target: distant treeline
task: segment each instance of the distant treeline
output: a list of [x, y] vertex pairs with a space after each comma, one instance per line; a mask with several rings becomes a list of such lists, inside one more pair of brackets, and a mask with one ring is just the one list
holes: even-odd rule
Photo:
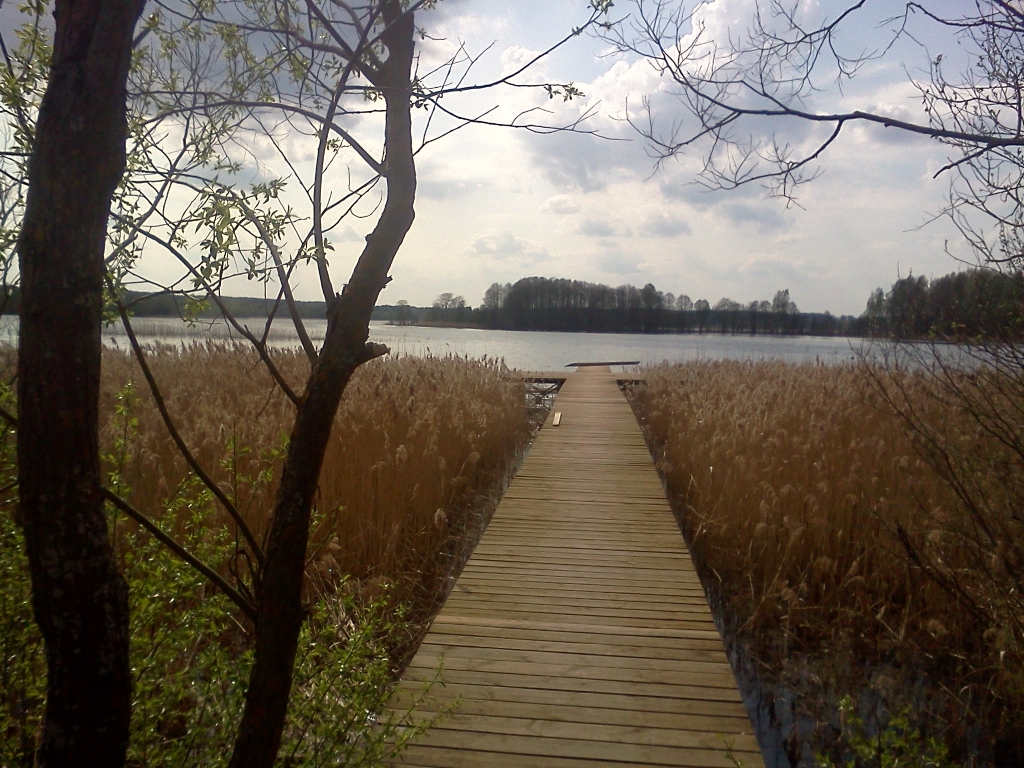
[[[786, 289], [777, 291], [773, 299], [742, 304], [726, 297], [714, 304], [658, 291], [651, 283], [639, 288], [629, 285], [614, 287], [580, 281], [531, 277], [509, 284], [493, 283], [485, 294], [480, 308], [472, 310], [460, 306], [447, 314], [461, 314], [467, 322], [491, 329], [651, 333], [676, 332], [755, 334], [791, 334], [869, 336], [908, 339], [936, 338], [965, 339], [1024, 339], [1024, 275], [977, 268], [954, 273], [933, 280], [912, 276], [895, 281], [888, 293], [879, 287], [869, 298], [865, 312], [859, 317], [800, 312]], [[428, 321], [440, 321], [442, 312], [436, 307], [421, 312]]]
[[864, 316], [865, 335], [911, 338], [937, 337], [966, 340], [979, 338], [1016, 340], [1024, 337], [1024, 274], [1008, 274], [987, 269], [971, 269], [932, 280], [911, 276], [896, 281], [887, 293], [880, 287], [870, 295]]
[[[221, 316], [221, 311], [216, 305], [197, 296], [163, 293], [148, 293], [127, 291], [122, 298], [133, 317], [186, 317], [214, 318]], [[232, 315], [240, 318], [267, 317], [275, 306], [275, 300], [247, 297], [221, 297], [221, 301]], [[427, 315], [432, 308], [384, 305], [374, 308], [372, 319], [391, 322], [427, 320]], [[17, 286], [0, 286], [0, 314], [18, 314], [20, 310], [20, 294]], [[305, 319], [324, 319], [326, 315], [325, 301], [296, 301], [296, 307], [300, 316]], [[283, 301], [277, 307], [276, 316], [283, 318], [289, 317]]]
[[[126, 306], [133, 315], [141, 317], [184, 317], [188, 311], [192, 316], [206, 318], [220, 317], [221, 310], [211, 302], [178, 293], [149, 293], [126, 291], [122, 298]], [[222, 297], [223, 303], [231, 314], [237, 317], [267, 317], [275, 305], [274, 300], [246, 297]], [[17, 314], [20, 309], [20, 294], [17, 286], [0, 287], [0, 310], [5, 314]], [[296, 301], [296, 306], [301, 318], [325, 318], [325, 302]], [[282, 301], [277, 311], [278, 316], [287, 317], [287, 310]]]
[[[197, 299], [177, 294], [160, 293], [150, 294], [128, 291], [125, 296], [125, 303], [134, 315], [149, 317], [164, 317], [183, 316], [190, 301], [195, 304]], [[275, 306], [275, 301], [270, 299], [243, 297], [222, 297], [221, 300], [229, 312], [236, 317], [267, 317]], [[299, 315], [304, 318], [316, 318], [323, 319], [325, 315], [325, 303], [321, 301], [297, 301], [296, 306]], [[221, 316], [221, 310], [210, 301], [206, 301], [198, 313], [199, 317], [211, 318]], [[277, 316], [288, 317], [287, 309], [282, 300], [277, 310]]]
[[829, 313], [801, 313], [790, 298], [788, 290], [778, 290], [773, 300], [754, 301], [744, 305], [725, 297], [712, 306], [707, 300], [692, 301], [688, 296], [660, 292], [651, 283], [639, 288], [629, 285], [615, 287], [575, 280], [529, 277], [512, 284], [494, 284], [486, 291], [481, 308], [472, 311], [473, 321], [483, 327], [496, 329], [628, 333], [687, 333], [784, 334], [848, 335], [858, 333], [858, 319], [849, 316], [837, 317]]
[[[743, 304], [724, 297], [715, 304], [659, 291], [653, 285], [617, 287], [567, 279], [528, 277], [511, 284], [492, 283], [478, 308], [468, 307], [463, 297], [442, 292], [431, 307], [416, 307], [403, 302], [375, 307], [372, 319], [401, 325], [430, 324], [533, 331], [574, 331], [616, 333], [702, 333], [870, 336], [909, 339], [927, 338], [1019, 340], [1024, 337], [1024, 273], [1009, 274], [986, 269], [969, 269], [932, 280], [911, 276], [895, 281], [888, 292], [879, 287], [870, 295], [865, 312], [859, 317], [800, 312], [786, 289], [777, 291], [772, 299]], [[218, 307], [180, 294], [126, 292], [124, 299], [135, 316], [220, 316]], [[225, 307], [236, 317], [265, 317], [275, 308], [273, 300], [241, 297], [222, 297]], [[0, 312], [10, 315], [19, 311], [18, 287], [0, 287]], [[323, 301], [299, 301], [296, 307], [303, 318], [323, 319], [326, 313]], [[286, 307], [278, 306], [277, 315], [287, 317]]]

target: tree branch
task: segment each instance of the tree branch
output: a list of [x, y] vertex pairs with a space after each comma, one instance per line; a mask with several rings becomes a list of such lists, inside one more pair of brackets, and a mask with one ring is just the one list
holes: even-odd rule
[[257, 616], [255, 607], [214, 570], [193, 555], [184, 547], [167, 534], [150, 519], [108, 488], [102, 488], [103, 495], [113, 505], [138, 523], [174, 554], [204, 576], [241, 609], [246, 616], [255, 623]]
[[[147, 363], [144, 352], [135, 335], [130, 319], [122, 302], [117, 298], [116, 303], [129, 340], [139, 364], [161, 416], [170, 435], [183, 457], [195, 473], [221, 504], [235, 522], [260, 565], [263, 565], [264, 556], [262, 550], [243, 517], [221, 489], [205, 471], [195, 458], [179, 433], [170, 415], [158, 385]], [[108, 283], [113, 292], [114, 286], [108, 277]]]

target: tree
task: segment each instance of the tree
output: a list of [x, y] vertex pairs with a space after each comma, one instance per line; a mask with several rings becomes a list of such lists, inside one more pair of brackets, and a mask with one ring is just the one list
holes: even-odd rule
[[709, 302], [704, 299], [700, 299], [694, 303], [693, 307], [696, 317], [698, 330], [701, 334], [707, 329], [708, 321], [711, 308]]
[[39, 759], [43, 766], [87, 765], [122, 766], [128, 741], [131, 682], [128, 658], [128, 611], [126, 587], [114, 561], [104, 511], [98, 444], [98, 407], [100, 368], [100, 340], [106, 230], [112, 195], [125, 169], [126, 87], [135, 26], [143, 6], [142, 0], [57, 0], [49, 81], [34, 126], [28, 113], [22, 112], [21, 129], [32, 141], [27, 171], [28, 190], [17, 248], [20, 261], [21, 303], [18, 367], [18, 470], [20, 510], [32, 580], [33, 610], [45, 641], [48, 673], [46, 710]]
[[445, 292], [438, 295], [433, 304], [434, 308], [440, 310], [442, 322], [448, 322], [450, 310], [460, 310], [466, 307], [465, 299], [460, 295], [455, 295], [450, 292]]
[[881, 288], [877, 288], [869, 297], [866, 307], [865, 316], [867, 318], [870, 332], [875, 333], [884, 330], [887, 313], [887, 304], [885, 295], [885, 291]]
[[512, 286], [508, 283], [503, 284], [495, 282], [486, 290], [481, 303], [481, 308], [488, 310], [498, 310], [503, 308], [507, 299]]
[[444, 293], [438, 294], [434, 302], [434, 308], [441, 310], [441, 323], [446, 323], [449, 318], [449, 311], [453, 309], [463, 309], [466, 305], [466, 300], [461, 296], [457, 296], [453, 293]]
[[411, 312], [408, 301], [404, 299], [397, 302], [397, 313], [396, 313], [398, 324], [401, 326], [409, 325], [411, 322]]
[[[699, 3], [691, 9], [679, 0], [634, 0], [635, 11], [628, 23], [605, 28], [604, 36], [621, 50], [641, 55], [674, 84], [673, 98], [693, 120], [691, 124], [672, 116], [665, 131], [654, 101], [646, 100], [646, 119], [631, 121], [660, 162], [692, 150], [705, 155], [700, 181], [711, 188], [730, 189], [752, 183], [765, 184], [772, 194], [791, 201], [799, 185], [818, 176], [818, 162], [846, 128], [862, 122], [935, 139], [950, 149], [949, 161], [935, 174], [949, 177], [950, 190], [945, 212], [983, 260], [1020, 267], [1024, 253], [1024, 207], [1020, 191], [1024, 182], [1024, 138], [1018, 128], [1024, 119], [1024, 103], [1018, 97], [1024, 75], [1019, 64], [1024, 54], [1024, 12], [1015, 4], [1001, 0], [949, 5], [933, 2], [907, 2], [887, 19], [869, 16], [875, 6], [854, 1], [814, 24], [807, 24], [803, 7], [777, 0], [758, 5], [746, 31], [734, 25], [727, 40], [711, 39], [702, 23]], [[837, 92], [867, 64], [893, 55], [896, 42], [940, 36], [963, 69], [951, 73], [941, 52], [929, 51], [928, 77], [910, 81], [921, 97], [924, 114], [915, 122], [876, 112], [869, 107], [838, 110], [814, 109], [831, 80]], [[788, 141], [785, 131], [796, 122], [821, 127], [819, 139], [810, 143]], [[868, 45], [843, 38], [848, 29], [871, 24], [876, 38]]]
[[[415, 153], [424, 146], [472, 123], [540, 132], [586, 129], [534, 121], [540, 106], [505, 121], [460, 115], [444, 97], [506, 85], [570, 99], [582, 94], [570, 83], [522, 82], [532, 65], [597, 22], [611, 3], [593, 0], [590, 19], [519, 69], [492, 82], [472, 83], [466, 78], [478, 59], [461, 47], [452, 59], [432, 72], [415, 71], [416, 14], [434, 1], [375, 0], [366, 4], [211, 2], [157, 2], [140, 35], [130, 36], [142, 4], [58, 2], [56, 43], [51, 62], [44, 24], [34, 23], [25, 58], [29, 78], [15, 77], [8, 48], [2, 107], [18, 146], [32, 142], [35, 104], [24, 86], [52, 64], [53, 94], [40, 110], [27, 210], [12, 228], [5, 224], [19, 216], [21, 175], [16, 166], [0, 196], [0, 242], [6, 250], [20, 224], [23, 292], [22, 354], [19, 375], [22, 495], [29, 555], [47, 577], [64, 564], [95, 580], [108, 604], [46, 584], [36, 591], [59, 602], [35, 607], [44, 631], [63, 663], [72, 649], [86, 663], [51, 670], [44, 757], [83, 734], [96, 744], [85, 763], [123, 762], [128, 718], [127, 634], [124, 587], [111, 563], [100, 494], [200, 571], [236, 604], [255, 635], [255, 658], [232, 765], [270, 765], [276, 757], [287, 706], [298, 633], [305, 614], [302, 593], [310, 518], [326, 442], [346, 383], [356, 367], [388, 350], [367, 341], [370, 314], [414, 215]], [[217, 306], [233, 328], [251, 342], [297, 411], [268, 531], [259, 537], [182, 441], [131, 326], [127, 281], [148, 285], [139, 263], [147, 249], [158, 249], [178, 260], [185, 271], [181, 280], [158, 286], [166, 293], [187, 295], [191, 312], [196, 291]], [[104, 279], [111, 309], [119, 313], [159, 411], [184, 458], [230, 518], [240, 541], [230, 581], [196, 558], [151, 520], [98, 483], [95, 394]], [[335, 292], [330, 272], [331, 232], [361, 204], [377, 221], [343, 290]], [[278, 372], [266, 347], [271, 322], [282, 307], [294, 324], [312, 371], [300, 396]], [[226, 280], [241, 276], [278, 290], [262, 337], [237, 321], [220, 296]], [[315, 265], [327, 306], [328, 334], [318, 350], [303, 325], [292, 291], [293, 271], [306, 261]], [[82, 546], [54, 555], [77, 532], [64, 524], [45, 528], [33, 505], [56, 511], [64, 501], [81, 514]], [[337, 157], [355, 157], [368, 170], [360, 180], [346, 173], [351, 186], [335, 198], [325, 184]], [[367, 150], [344, 126], [348, 116], [380, 122], [380, 151]], [[311, 178], [305, 177], [282, 142], [311, 139], [316, 148]], [[281, 196], [290, 177], [309, 200], [309, 218], [297, 216]], [[121, 180], [125, 162], [124, 82], [134, 45], [127, 127], [131, 173]], [[412, 135], [414, 108], [430, 113], [417, 146]], [[292, 175], [276, 176], [265, 160], [268, 147]], [[0, 160], [7, 167], [23, 155], [9, 146]], [[43, 283], [50, 292], [52, 316], [38, 299]], [[37, 21], [46, 6], [33, 3], [24, 10]], [[77, 647], [52, 644], [79, 631]], [[95, 726], [87, 733], [72, 721], [75, 716]], [[80, 685], [93, 686], [86, 710]], [[63, 455], [85, 459], [61, 467]], [[40, 380], [45, 362], [53, 381]]]
[[659, 318], [660, 310], [664, 303], [664, 297], [662, 293], [658, 291], [653, 284], [647, 283], [640, 291], [640, 297], [644, 308], [643, 319], [643, 329], [645, 333], [657, 332], [660, 323]]
[[[298, 638], [305, 613], [302, 597], [309, 534], [322, 461], [339, 402], [355, 369], [389, 350], [368, 340], [370, 316], [413, 218], [416, 183], [415, 155], [422, 147], [469, 124], [500, 125], [538, 132], [584, 129], [530, 121], [531, 109], [506, 122], [457, 114], [450, 98], [461, 91], [511, 86], [572, 99], [581, 93], [570, 84], [518, 81], [534, 63], [582, 32], [607, 10], [607, 2], [592, 2], [590, 20], [516, 71], [492, 82], [473, 83], [466, 78], [477, 60], [462, 47], [448, 63], [426, 73], [416, 68], [417, 13], [434, 5], [432, 1], [377, 0], [359, 5], [343, 2], [270, 3], [186, 1], [160, 4], [146, 26], [151, 37], [134, 80], [133, 175], [118, 199], [110, 265], [110, 289], [138, 360], [170, 433], [189, 464], [230, 517], [240, 539], [236, 560], [250, 567], [233, 570], [234, 585], [214, 581], [254, 623], [255, 653], [239, 733], [231, 760], [233, 766], [270, 766], [276, 758], [285, 721]], [[142, 279], [138, 265], [145, 247], [161, 249], [182, 264], [183, 279], [162, 289], [180, 293], [189, 285], [216, 305], [233, 328], [252, 343], [296, 412], [268, 529], [258, 536], [181, 440], [133, 332], [124, 294], [125, 281]], [[276, 370], [265, 342], [279, 308], [290, 316], [312, 370], [301, 395]], [[225, 281], [240, 276], [276, 288], [277, 298], [261, 335], [238, 322], [220, 298]], [[352, 212], [377, 219], [342, 291], [334, 290], [331, 235]], [[306, 262], [315, 266], [327, 309], [327, 333], [319, 350], [305, 328], [292, 292], [293, 271]], [[380, 145], [369, 148], [347, 129], [349, 118], [360, 121], [361, 136], [380, 129]], [[287, 182], [297, 184], [309, 216], [300, 216], [285, 198]], [[292, 147], [302, 139], [312, 144], [314, 163], [297, 162]], [[423, 132], [413, 140], [413, 112], [421, 107], [427, 116]], [[277, 157], [285, 171], [280, 177], [271, 171], [264, 150]], [[240, 181], [248, 165], [259, 169], [258, 181]], [[146, 525], [145, 516], [119, 503], [120, 508]], [[340, 174], [332, 165], [353, 162]]]
[[799, 312], [796, 304], [790, 298], [789, 289], [784, 289], [776, 292], [771, 303], [771, 311], [779, 315], [796, 314]]

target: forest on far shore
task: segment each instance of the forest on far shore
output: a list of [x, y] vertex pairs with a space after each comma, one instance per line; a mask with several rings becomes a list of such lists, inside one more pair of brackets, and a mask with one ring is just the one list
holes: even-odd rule
[[640, 289], [630, 285], [615, 287], [575, 280], [528, 277], [511, 284], [493, 283], [477, 308], [468, 307], [460, 295], [441, 294], [431, 307], [415, 307], [405, 304], [377, 307], [374, 318], [400, 324], [438, 324], [512, 330], [654, 333], [788, 334], [919, 338], [934, 337], [958, 340], [985, 338], [1020, 338], [1024, 329], [1024, 276], [1018, 273], [1009, 274], [988, 269], [969, 269], [931, 280], [923, 276], [910, 276], [896, 280], [888, 291], [878, 288], [870, 295], [862, 315], [834, 315], [829, 312], [801, 312], [786, 289], [777, 291], [773, 298], [743, 304], [725, 297], [713, 305], [706, 300], [660, 292], [651, 283]]
[[[777, 291], [772, 299], [742, 303], [724, 297], [713, 305], [706, 300], [660, 292], [650, 283], [639, 289], [631, 285], [612, 286], [566, 279], [527, 277], [513, 283], [492, 283], [478, 307], [469, 306], [461, 296], [442, 292], [430, 307], [417, 307], [404, 302], [376, 307], [372, 319], [402, 325], [449, 325], [501, 330], [624, 333], [707, 333], [848, 336], [863, 337], [970, 339], [1020, 339], [1024, 334], [1024, 274], [974, 268], [932, 279], [912, 275], [896, 280], [888, 291], [878, 287], [868, 298], [864, 312], [858, 316], [800, 311], [787, 289]], [[186, 294], [128, 292], [122, 297], [133, 315], [141, 317], [219, 317], [220, 309]], [[283, 302], [251, 297], [222, 297], [225, 307], [236, 317], [264, 317], [275, 308], [282, 317], [288, 312]], [[18, 287], [0, 289], [0, 312], [17, 315], [19, 308]], [[315, 319], [325, 317], [324, 301], [296, 301], [296, 309], [302, 318]]]

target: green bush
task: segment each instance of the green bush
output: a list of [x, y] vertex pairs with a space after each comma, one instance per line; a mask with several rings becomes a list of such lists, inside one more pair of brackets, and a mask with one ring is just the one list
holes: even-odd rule
[[843, 753], [841, 761], [836, 763], [827, 755], [819, 755], [816, 760], [817, 768], [952, 768], [953, 764], [949, 759], [947, 746], [937, 739], [924, 737], [919, 728], [912, 727], [909, 708], [905, 708], [892, 715], [884, 727], [879, 727], [874, 735], [870, 735], [869, 730], [864, 721], [857, 713], [851, 697], [847, 696], [840, 700], [838, 705], [842, 726], [842, 732], [834, 750]]
[[[21, 533], [11, 513], [14, 505], [7, 501], [0, 510], [0, 767], [34, 766], [35, 739], [40, 724], [45, 693], [45, 658], [42, 639], [32, 616], [29, 576]], [[6, 462], [0, 471], [6, 476]]]

